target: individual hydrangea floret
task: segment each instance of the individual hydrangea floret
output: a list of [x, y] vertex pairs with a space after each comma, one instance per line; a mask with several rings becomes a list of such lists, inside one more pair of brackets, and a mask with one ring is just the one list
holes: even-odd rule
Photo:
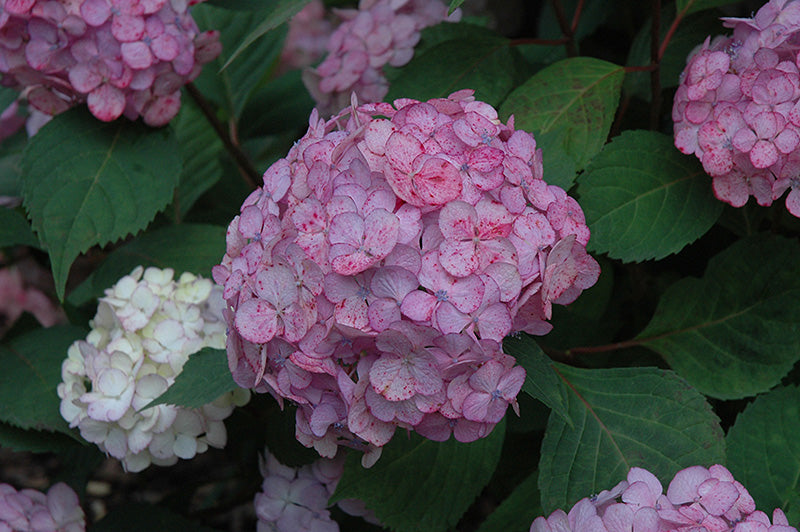
[[[257, 532], [292, 532], [300, 530], [307, 530], [319, 532], [339, 532], [339, 524], [330, 517], [328, 500], [332, 495], [344, 471], [344, 455], [340, 454], [336, 458], [328, 459], [323, 458], [309, 465], [294, 468], [283, 465], [268, 450], [260, 464], [263, 480], [262, 491], [255, 496], [254, 505], [258, 520]], [[356, 499], [344, 499], [337, 503], [342, 510], [351, 515], [363, 518], [368, 522], [376, 525], [380, 524], [372, 512], [365, 507], [363, 501]]]
[[312, 112], [308, 133], [264, 173], [264, 185], [248, 197], [227, 230], [227, 254], [212, 273], [227, 302], [229, 366], [237, 383], [298, 403], [296, 438], [332, 458], [341, 444], [365, 450], [364, 463], [372, 463], [398, 427], [415, 430], [429, 439], [471, 441], [486, 436], [515, 402], [526, 373], [500, 348], [504, 336], [521, 330], [540, 335], [549, 331], [552, 304], [568, 304], [598, 279], [599, 265], [584, 251], [589, 235], [580, 206], [563, 191], [542, 180], [542, 158], [532, 135], [499, 121], [496, 110], [466, 90], [425, 102], [409, 99], [350, 106], [326, 122]]
[[718, 198], [736, 207], [743, 206], [752, 195], [761, 206], [767, 206], [790, 190], [786, 198], [787, 209], [795, 216], [800, 217], [800, 79], [798, 52], [800, 40], [800, 2], [793, 0], [770, 0], [751, 18], [723, 18], [724, 25], [733, 28], [733, 35], [709, 39], [690, 55], [674, 100], [672, 115], [674, 122], [675, 145], [684, 153], [695, 155], [712, 178], [713, 190]]
[[393, 67], [403, 66], [411, 60], [422, 29], [444, 21], [457, 22], [462, 15], [459, 9], [448, 15], [448, 6], [438, 0], [360, 0], [358, 9], [336, 10], [343, 21], [336, 29], [327, 42], [328, 55], [317, 67], [304, 73], [304, 82], [315, 100], [322, 116], [328, 116], [345, 106], [354, 91], [360, 101], [375, 102], [381, 101], [388, 92], [388, 83], [381, 69], [387, 64]]
[[671, 481], [665, 493], [659, 480], [647, 470], [636, 467], [631, 468], [626, 479], [609, 491], [578, 501], [568, 513], [558, 509], [548, 517], [535, 518], [529, 532], [631, 532], [661, 532], [668, 531], [691, 532], [796, 532], [781, 509], [774, 509], [771, 522], [766, 514], [756, 509], [754, 501], [742, 484], [738, 482], [724, 466], [714, 464], [710, 467], [694, 466], [679, 471]]
[[204, 347], [223, 348], [225, 344], [225, 324], [222, 318], [222, 291], [209, 280], [185, 273], [174, 281], [172, 269], [143, 268], [139, 266], [104, 293], [86, 340], [73, 342], [62, 365], [62, 380], [57, 389], [61, 401], [60, 412], [72, 427], [78, 427], [83, 438], [98, 445], [102, 451], [120, 460], [128, 471], [140, 471], [152, 464], [172, 465], [180, 458], [189, 459], [211, 447], [223, 448], [227, 437], [223, 420], [231, 414], [235, 406], [243, 404], [249, 399], [249, 392], [242, 390], [227, 393], [201, 408], [191, 409], [163, 404], [141, 410], [171, 386], [190, 356]]
[[46, 494], [36, 490], [30, 489], [17, 490], [7, 483], [0, 484], [0, 532], [84, 532], [86, 528], [84, 514], [76, 494], [67, 484], [60, 482], [50, 487]]
[[17, 88], [32, 106], [49, 115], [55, 115], [78, 103], [86, 102], [92, 114], [100, 120], [110, 121], [124, 115], [131, 119], [142, 117], [145, 123], [154, 126], [164, 125], [176, 115], [180, 106], [180, 88], [199, 74], [201, 66], [216, 57], [221, 51], [218, 32], [201, 32], [188, 12], [188, 6], [199, 2], [183, 0], [76, 0], [67, 2], [51, 0], [0, 0], [0, 71], [3, 85]]

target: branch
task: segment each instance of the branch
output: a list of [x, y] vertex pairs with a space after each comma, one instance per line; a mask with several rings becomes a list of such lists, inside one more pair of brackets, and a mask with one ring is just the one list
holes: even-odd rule
[[562, 33], [567, 42], [565, 44], [568, 57], [574, 57], [578, 55], [578, 51], [573, 38], [574, 34], [573, 30], [570, 24], [567, 20], [562, 6], [560, 0], [553, 0], [552, 3], [557, 20]]
[[192, 83], [188, 83], [185, 87], [190, 95], [197, 104], [235, 161], [242, 175], [248, 186], [254, 189], [258, 188], [258, 184], [263, 175], [255, 169], [247, 156], [238, 145], [233, 142], [226, 131], [224, 126], [218, 118], [210, 104], [196, 87]]
[[660, 113], [661, 103], [660, 68], [661, 52], [659, 44], [661, 20], [660, 22], [661, 6], [661, 0], [652, 0], [651, 44], [650, 48], [651, 56], [651, 64], [654, 68], [650, 71], [651, 99], [650, 128], [654, 130], [658, 129]]

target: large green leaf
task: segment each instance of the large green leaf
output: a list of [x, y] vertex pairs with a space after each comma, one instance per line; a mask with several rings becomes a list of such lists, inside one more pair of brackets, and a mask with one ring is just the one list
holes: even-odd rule
[[215, 532], [215, 530], [198, 524], [161, 506], [146, 503], [132, 502], [114, 508], [91, 528], [91, 532], [140, 532], [144, 531], [195, 532]]
[[69, 295], [68, 301], [74, 305], [83, 305], [93, 298], [101, 296], [105, 289], [109, 288], [139, 265], [174, 269], [177, 275], [187, 271], [210, 278], [212, 267], [220, 262], [225, 252], [225, 228], [219, 226], [196, 224], [179, 224], [148, 232], [113, 251], [93, 274]]
[[723, 210], [723, 204], [713, 197], [709, 180], [695, 158], [685, 157], [674, 148], [670, 137], [660, 133], [641, 130], [630, 130], [617, 137], [596, 156], [579, 180], [578, 195], [592, 235], [589, 245], [590, 249], [627, 262], [661, 258], [677, 252], [709, 230]]
[[737, 3], [741, 0], [676, 0], [676, 10], [678, 14], [685, 15], [694, 12], [721, 6]]
[[791, 523], [797, 523], [800, 518], [800, 389], [793, 386], [776, 389], [755, 399], [737, 418], [727, 435], [728, 461], [727, 465], [737, 480], [744, 485], [755, 500], [758, 508], [769, 514], [773, 508], [781, 508], [786, 511]]
[[191, 355], [173, 384], [161, 395], [142, 408], [142, 410], [161, 404], [168, 404], [190, 408], [198, 408], [213, 401], [225, 393], [235, 390], [240, 387], [234, 382], [228, 367], [226, 351], [207, 347]]
[[540, 71], [511, 93], [501, 107], [500, 113], [504, 118], [514, 114], [516, 127], [533, 133], [539, 146], [543, 151], [544, 177], [547, 182], [568, 189], [574, 181], [576, 174], [602, 149], [608, 134], [618, 105], [621, 86], [624, 76], [623, 67], [591, 57], [577, 57], [560, 61]]
[[102, 245], [143, 229], [171, 199], [181, 171], [181, 161], [177, 144], [170, 128], [155, 129], [123, 119], [110, 123], [99, 122], [83, 108], [76, 108], [55, 117], [32, 138], [24, 152], [22, 161], [24, 203], [40, 240], [49, 252], [58, 295], [62, 300], [70, 266], [78, 254], [97, 244]]
[[637, 338], [642, 344], [658, 352], [670, 366], [704, 394], [723, 399], [741, 398], [764, 392], [775, 386], [800, 358], [800, 338], [797, 325], [800, 321], [800, 278], [790, 265], [800, 264], [800, 245], [797, 241], [758, 233], [741, 240], [711, 259], [702, 279], [686, 278], [669, 287], [662, 297], [651, 321]]
[[82, 445], [75, 440], [61, 433], [36, 430], [25, 430], [7, 423], [0, 422], [0, 448], [5, 448], [20, 452], [24, 451], [37, 453], [52, 452], [62, 452]]
[[39, 329], [15, 338], [10, 342], [0, 345], [0, 365], [4, 368], [0, 375], [0, 420], [20, 428], [53, 431], [70, 432], [68, 425], [59, 412], [60, 400], [56, 392], [57, 385], [61, 382], [61, 364], [67, 357], [67, 349], [76, 340], [85, 338], [86, 331], [80, 328], [69, 326], [59, 326], [46, 329]]
[[23, 245], [39, 247], [38, 240], [32, 231], [30, 225], [23, 215], [18, 211], [6, 208], [0, 208], [0, 247], [16, 245]]
[[507, 39], [478, 26], [473, 26], [470, 36], [444, 41], [415, 56], [392, 80], [386, 102], [401, 97], [414, 98], [420, 100], [447, 96], [452, 92], [462, 89], [475, 89], [475, 98], [497, 106], [512, 88], [514, 59], [512, 50]]
[[425, 439], [414, 433], [397, 432], [391, 442], [384, 447], [381, 457], [371, 469], [364, 469], [360, 464], [360, 452], [348, 455], [344, 473], [330, 502], [348, 498], [362, 499], [368, 508], [373, 510], [382, 524], [398, 532], [424, 530], [428, 532], [444, 531], [454, 526], [460, 517], [488, 482], [497, 465], [504, 438], [505, 422], [501, 421], [487, 437], [468, 444], [461, 443], [452, 438], [445, 442], [435, 442]]
[[660, 478], [670, 478], [679, 470], [690, 465], [724, 463], [725, 451], [723, 433], [718, 420], [703, 396], [672, 372], [653, 368], [581, 369], [557, 364], [568, 399], [568, 412], [575, 426], [570, 428], [560, 416], [551, 414], [542, 445], [539, 469], [539, 485], [544, 513], [548, 514], [558, 508], [567, 508], [582, 498], [612, 487], [625, 478], [630, 467], [637, 466], [646, 468]]
[[206, 4], [201, 4], [194, 7], [192, 13], [199, 27], [204, 30], [220, 29], [223, 51], [217, 58], [206, 66], [194, 83], [205, 97], [214, 101], [224, 109], [227, 115], [224, 119], [233, 119], [237, 122], [252, 93], [264, 84], [276, 66], [280, 55], [287, 30], [285, 26], [269, 32], [249, 46], [239, 56], [236, 61], [223, 69], [231, 56], [231, 51], [237, 48], [249, 34], [256, 30], [262, 20], [270, 14], [275, 4], [287, 3], [280, 0], [255, 11], [237, 11], [225, 9]]
[[567, 414], [565, 402], [560, 385], [560, 381], [552, 366], [552, 361], [541, 349], [531, 336], [521, 333], [520, 335], [506, 337], [503, 342], [503, 351], [507, 354], [515, 357], [517, 361], [526, 371], [527, 375], [522, 390], [532, 397], [536, 398], [567, 421], [571, 425], [572, 423]]
[[539, 502], [540, 494], [538, 488], [538, 472], [534, 472], [519, 484], [514, 490], [488, 517], [478, 528], [477, 532], [523, 531], [529, 529], [530, 525], [535, 518], [541, 515], [542, 511]]
[[269, 6], [268, 11], [264, 12], [260, 17], [261, 21], [259, 25], [245, 37], [239, 46], [227, 59], [222, 69], [227, 68], [243, 51], [268, 32], [276, 28], [291, 18], [301, 10], [311, 0], [273, 0], [267, 3]]

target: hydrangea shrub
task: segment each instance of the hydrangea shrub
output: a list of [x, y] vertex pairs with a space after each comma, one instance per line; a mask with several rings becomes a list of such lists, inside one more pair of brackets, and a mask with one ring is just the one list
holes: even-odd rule
[[798, 0], [652, 2], [537, 0], [518, 2], [415, 0], [312, 1], [302, 0], [0, 0], [0, 482], [0, 530], [178, 531], [303, 530], [478, 532], [502, 530], [629, 532], [792, 532], [800, 521], [798, 441], [800, 362], [797, 196]]

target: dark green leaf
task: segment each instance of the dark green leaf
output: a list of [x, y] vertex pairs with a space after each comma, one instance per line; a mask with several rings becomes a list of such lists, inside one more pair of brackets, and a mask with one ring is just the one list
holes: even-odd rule
[[248, 47], [235, 62], [223, 70], [223, 65], [227, 63], [231, 52], [275, 9], [275, 5], [290, 2], [294, 0], [281, 0], [254, 12], [228, 10], [204, 4], [193, 7], [192, 14], [198, 25], [203, 30], [220, 29], [223, 51], [217, 58], [206, 66], [194, 83], [204, 96], [214, 101], [224, 109], [227, 115], [226, 119], [232, 118], [237, 121], [242, 116], [242, 112], [253, 92], [264, 84], [276, 66], [280, 55], [287, 30], [285, 26], [268, 33]]
[[678, 15], [682, 15], [684, 16], [690, 13], [716, 7], [737, 3], [741, 0], [676, 0], [676, 10]]
[[140, 532], [144, 531], [195, 532], [215, 532], [215, 530], [198, 524], [168, 510], [164, 507], [145, 503], [127, 503], [115, 508], [91, 528], [91, 532]]
[[22, 195], [21, 171], [20, 164], [23, 151], [28, 141], [27, 132], [23, 130], [3, 140], [0, 143], [0, 196], [21, 197]]
[[5, 448], [20, 452], [24, 451], [36, 453], [53, 452], [65, 452], [66, 450], [82, 446], [74, 439], [69, 437], [64, 434], [58, 433], [35, 430], [25, 430], [7, 423], [0, 422], [0, 448]]
[[488, 482], [497, 465], [505, 434], [505, 422], [501, 421], [489, 436], [469, 444], [461, 443], [452, 438], [446, 442], [435, 442], [425, 439], [414, 433], [407, 434], [400, 429], [383, 450], [382, 456], [372, 468], [364, 469], [360, 464], [360, 452], [348, 455], [344, 473], [330, 502], [348, 498], [361, 498], [384, 525], [394, 530], [437, 532], [451, 528]]
[[273, 0], [268, 11], [259, 17], [262, 21], [254, 30], [247, 35], [239, 46], [227, 59], [222, 68], [225, 69], [247, 48], [262, 36], [286, 22], [301, 10], [311, 0]]
[[97, 244], [102, 245], [143, 229], [170, 200], [181, 171], [181, 163], [178, 146], [170, 128], [155, 129], [123, 119], [110, 123], [100, 122], [83, 108], [76, 108], [55, 117], [31, 139], [23, 155], [23, 190], [25, 205], [40, 240], [49, 252], [58, 296], [62, 300], [70, 266], [78, 254]]
[[625, 478], [631, 466], [645, 467], [659, 478], [670, 478], [679, 470], [690, 465], [724, 463], [725, 453], [723, 434], [719, 421], [704, 397], [671, 371], [652, 368], [580, 369], [558, 364], [556, 368], [563, 380], [568, 400], [568, 411], [575, 427], [568, 427], [561, 417], [551, 414], [541, 450], [539, 469], [539, 487], [542, 493], [542, 506], [546, 515], [558, 508], [568, 508], [580, 499], [612, 487]]
[[235, 390], [240, 387], [234, 382], [228, 367], [226, 351], [222, 349], [215, 349], [207, 347], [191, 355], [173, 384], [161, 395], [142, 408], [142, 410], [161, 404], [168, 404], [190, 408], [198, 408], [212, 402], [225, 393]]
[[24, 216], [18, 211], [6, 208], [0, 208], [0, 247], [19, 245], [23, 245], [39, 247], [38, 240], [32, 231], [30, 225]]
[[20, 95], [19, 91], [9, 87], [0, 87], [0, 112], [6, 110]]
[[243, 138], [252, 137], [256, 135], [267, 135], [291, 131], [296, 139], [303, 134], [308, 125], [308, 118], [314, 106], [314, 102], [302, 82], [300, 70], [292, 70], [255, 92], [245, 108], [243, 113], [248, 119], [242, 122], [240, 128], [240, 133]]
[[671, 138], [660, 133], [641, 130], [630, 130], [617, 137], [596, 156], [579, 180], [578, 194], [588, 225], [592, 232], [589, 248], [626, 262], [659, 259], [678, 251], [707, 232], [721, 214], [724, 205], [711, 194], [710, 181], [695, 158], [684, 156], [673, 147]]
[[223, 143], [195, 103], [191, 98], [185, 98], [179, 113], [172, 123], [180, 147], [180, 151], [183, 161], [183, 167], [175, 198], [176, 203], [174, 207], [183, 218], [198, 198], [224, 176], [220, 159], [224, 153]]
[[93, 274], [68, 297], [69, 302], [77, 306], [87, 303], [90, 299], [100, 296], [123, 276], [128, 274], [137, 266], [155, 266], [161, 268], [173, 268], [177, 275], [187, 271], [210, 278], [212, 267], [220, 262], [225, 252], [225, 228], [217, 226], [194, 224], [180, 224], [148, 232], [113, 251]]
[[577, 57], [558, 62], [540, 71], [511, 93], [500, 109], [500, 114], [505, 118], [514, 114], [516, 127], [533, 133], [539, 147], [543, 150], [544, 178], [548, 183], [568, 189], [574, 181], [576, 173], [583, 168], [602, 148], [610, 129], [618, 103], [620, 90], [624, 75], [624, 69], [617, 65], [589, 57]]
[[537, 399], [566, 420], [571, 427], [573, 422], [569, 419], [566, 409], [565, 401], [557, 374], [553, 370], [552, 361], [541, 349], [531, 336], [520, 332], [520, 336], [507, 336], [503, 342], [503, 349], [505, 353], [513, 356], [526, 371], [527, 375], [522, 391]]
[[207, 3], [218, 7], [232, 10], [255, 11], [262, 8], [267, 0], [207, 0]]
[[488, 517], [478, 528], [477, 532], [521, 531], [528, 530], [533, 520], [542, 514], [541, 507], [539, 503], [540, 495], [538, 488], [538, 472], [534, 472], [519, 484], [514, 490]]
[[442, 42], [415, 56], [399, 73], [392, 81], [386, 101], [391, 101], [396, 98], [404, 97], [422, 100], [446, 96], [460, 89], [474, 89], [476, 99], [497, 106], [512, 88], [513, 80], [512, 68], [514, 63], [513, 53], [508, 40], [486, 29], [475, 26], [470, 37], [450, 40]]
[[797, 241], [761, 234], [742, 239], [711, 259], [702, 279], [686, 278], [669, 287], [662, 297], [651, 321], [637, 338], [644, 345], [658, 352], [670, 366], [704, 394], [725, 399], [746, 397], [767, 391], [778, 383], [800, 357], [800, 337], [797, 332], [797, 325], [800, 321], [800, 277], [787, 265], [800, 263], [800, 245]]
[[55, 431], [70, 433], [69, 427], [59, 412], [60, 400], [56, 392], [57, 385], [61, 382], [61, 364], [67, 357], [67, 349], [76, 340], [85, 338], [86, 331], [80, 328], [69, 326], [58, 326], [46, 329], [40, 329], [17, 337], [7, 343], [0, 345], [0, 366], [4, 367], [0, 375], [0, 420], [23, 429], [30, 429]]
[[797, 523], [800, 518], [800, 389], [792, 386], [778, 388], [756, 398], [737, 418], [727, 437], [728, 460], [727, 465], [737, 480], [743, 484], [756, 502], [757, 508], [770, 514], [773, 508], [783, 508], [791, 523]]

